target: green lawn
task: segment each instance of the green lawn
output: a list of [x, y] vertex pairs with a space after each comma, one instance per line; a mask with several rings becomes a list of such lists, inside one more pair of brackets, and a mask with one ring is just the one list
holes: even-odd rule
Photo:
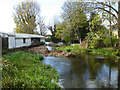
[[53, 68], [49, 65], [45, 65], [41, 63], [41, 60], [43, 60], [43, 56], [34, 54], [32, 54], [24, 52], [13, 52], [15, 53], [10, 53], [6, 55], [3, 56], [3, 60], [2, 75], [2, 84], [3, 88], [59, 88], [59, 87], [56, 82], [58, 81], [59, 77], [58, 72], [54, 69], [56, 68]]

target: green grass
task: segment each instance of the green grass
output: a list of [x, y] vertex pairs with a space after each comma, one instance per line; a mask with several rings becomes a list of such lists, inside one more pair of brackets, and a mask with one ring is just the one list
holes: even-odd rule
[[34, 54], [32, 54], [24, 52], [13, 52], [15, 53], [10, 53], [6, 55], [3, 56], [3, 60], [2, 75], [2, 84], [3, 88], [59, 88], [59, 85], [58, 87], [57, 82], [59, 78], [58, 72], [57, 72], [54, 67], [53, 69], [50, 65], [45, 65], [41, 63], [41, 61], [43, 58], [43, 56]]
[[120, 56], [117, 56], [118, 52], [119, 53], [118, 49], [114, 48], [102, 48], [94, 49], [90, 49], [80, 48], [80, 45], [78, 44], [73, 45], [75, 46], [69, 45], [71, 46], [65, 46], [57, 47], [57, 50], [62, 50], [62, 51], [66, 50], [66, 51], [75, 53], [76, 55], [79, 54], [77, 55], [81, 54], [85, 54], [85, 53], [97, 55], [108, 56], [115, 58], [118, 58], [116, 59], [120, 60]]
[[107, 56], [111, 56], [115, 57], [117, 53], [116, 50], [103, 48], [100, 48], [96, 49], [87, 49], [91, 51], [90, 53], [94, 54]]
[[86, 51], [86, 49], [82, 48], [80, 48], [80, 44], [74, 44], [74, 46], [70, 45], [71, 46], [63, 46], [55, 48], [58, 50], [63, 50], [61, 51], [67, 50], [65, 51], [72, 52], [78, 54], [82, 52], [83, 53], [87, 52]]

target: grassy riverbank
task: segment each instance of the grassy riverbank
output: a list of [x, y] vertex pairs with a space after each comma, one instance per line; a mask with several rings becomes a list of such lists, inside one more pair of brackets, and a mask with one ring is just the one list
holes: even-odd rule
[[76, 54], [84, 53], [82, 54], [87, 53], [97, 55], [108, 56], [112, 56], [110, 57], [116, 58], [120, 60], [120, 56], [119, 55], [120, 53], [118, 49], [114, 48], [104, 48], [92, 49], [80, 48], [80, 45], [78, 44], [76, 44], [73, 46], [74, 45], [66, 46], [57, 47], [57, 50], [65, 50], [69, 52], [72, 52]]
[[50, 67], [52, 66], [42, 64], [41, 61], [43, 58], [43, 56], [34, 54], [32, 54], [24, 52], [12, 52], [14, 53], [10, 53], [3, 56], [3, 60], [2, 75], [2, 84], [3, 88], [58, 88], [60, 87], [56, 84], [57, 80], [58, 82], [59, 76], [56, 70], [55, 69], [55, 68]]
[[79, 54], [80, 52], [85, 53], [86, 53], [86, 49], [84, 48], [80, 48], [80, 45], [78, 44], [73, 45], [75, 46], [71, 45], [58, 47], [55, 49], [59, 50], [63, 50], [61, 51], [67, 50], [65, 51], [76, 53], [74, 54]]

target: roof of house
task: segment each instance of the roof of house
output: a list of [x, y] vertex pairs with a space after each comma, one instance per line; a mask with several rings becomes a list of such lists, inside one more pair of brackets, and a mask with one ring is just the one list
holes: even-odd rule
[[15, 36], [17, 38], [47, 38], [45, 36], [33, 34], [29, 34], [17, 33], [1, 33], [0, 31], [1, 34], [5, 34], [9, 36]]

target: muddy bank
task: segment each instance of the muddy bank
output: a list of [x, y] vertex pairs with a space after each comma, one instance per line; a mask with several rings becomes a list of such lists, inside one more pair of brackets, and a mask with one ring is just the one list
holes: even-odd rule
[[45, 47], [47, 46], [38, 46], [40, 47], [35, 47], [28, 49], [28, 52], [35, 53], [39, 53], [45, 55], [51, 52]]
[[45, 46], [38, 46], [40, 47], [36, 47], [28, 49], [28, 52], [35, 53], [44, 54], [42, 55], [49, 56], [60, 56], [71, 57], [75, 57], [75, 54], [70, 52], [57, 50], [53, 49], [55, 50], [49, 51], [48, 48]]
[[70, 52], [58, 50], [53, 50], [47, 55], [50, 56], [60, 56], [71, 57], [75, 57], [75, 54]]

